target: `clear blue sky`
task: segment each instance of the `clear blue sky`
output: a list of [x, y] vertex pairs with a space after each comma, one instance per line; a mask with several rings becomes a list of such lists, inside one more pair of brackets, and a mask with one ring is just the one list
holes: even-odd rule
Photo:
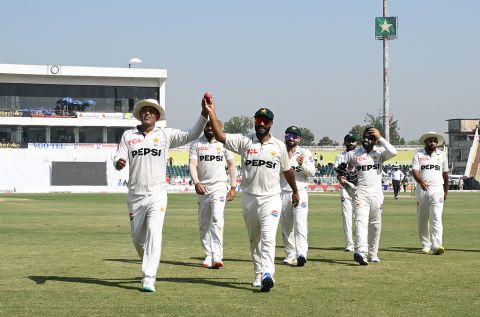
[[[218, 115], [225, 121], [236, 115], [252, 115], [261, 106], [268, 106], [275, 114], [273, 134], [281, 138], [286, 127], [293, 124], [310, 129], [314, 133], [316, 141], [325, 135], [339, 141], [354, 124], [362, 124], [366, 113], [378, 114], [382, 107], [382, 44], [374, 39], [374, 17], [382, 15], [382, 0], [308, 1], [207, 1], [163, 1], [159, 0], [115, 1], [91, 1], [17, 0], [2, 3], [0, 63], [39, 64], [57, 64], [83, 66], [126, 67], [131, 56], [144, 60], [140, 67], [167, 69], [167, 113], [169, 127], [190, 128], [200, 110], [199, 102], [204, 91], [211, 91], [216, 99]], [[423, 0], [419, 1], [389, 0], [389, 15], [399, 17], [398, 39], [390, 42], [391, 108], [394, 118], [399, 120], [400, 134], [408, 140], [415, 139], [428, 130], [447, 131], [446, 118], [479, 118], [480, 80], [479, 1]]]

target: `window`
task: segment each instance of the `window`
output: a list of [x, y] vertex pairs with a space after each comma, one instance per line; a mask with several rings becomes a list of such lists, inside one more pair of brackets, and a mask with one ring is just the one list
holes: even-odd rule
[[16, 137], [15, 138], [16, 134], [17, 128], [16, 126], [0, 126], [0, 143], [4, 143], [17, 142]]
[[103, 143], [103, 127], [79, 127], [79, 143]]
[[59, 127], [55, 126], [50, 128], [50, 142], [53, 143], [75, 143], [74, 131], [74, 127]]
[[25, 126], [23, 127], [22, 136], [22, 142], [27, 143], [45, 143], [46, 141], [46, 135], [47, 127], [43, 126]]
[[123, 128], [125, 127], [120, 128], [108, 127], [107, 130], [107, 143], [119, 143], [123, 134], [123, 132], [132, 128]]

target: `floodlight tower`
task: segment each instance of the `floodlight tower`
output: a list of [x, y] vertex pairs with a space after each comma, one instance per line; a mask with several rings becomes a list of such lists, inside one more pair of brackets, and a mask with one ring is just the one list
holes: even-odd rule
[[388, 41], [397, 38], [397, 17], [388, 17], [388, 0], [383, 0], [383, 17], [375, 17], [375, 38], [383, 41], [383, 123], [385, 138], [386, 140], [390, 141], [390, 109], [389, 105], [390, 101], [389, 86], [389, 56]]

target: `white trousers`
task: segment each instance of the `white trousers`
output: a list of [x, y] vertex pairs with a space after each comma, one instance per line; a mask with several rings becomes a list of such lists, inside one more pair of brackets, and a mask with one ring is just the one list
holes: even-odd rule
[[[417, 209], [417, 217], [418, 231], [420, 242], [423, 247], [436, 248], [442, 245], [443, 231], [442, 218], [444, 199], [444, 195], [443, 186], [430, 187], [427, 191], [422, 190], [421, 186], [417, 185], [416, 191]], [[430, 237], [430, 227], [429, 218], [431, 214], [432, 225], [431, 240]]]
[[359, 193], [353, 200], [356, 227], [355, 232], [356, 245], [355, 247], [356, 251], [364, 254], [377, 255], [378, 253], [381, 231], [381, 217], [383, 205], [383, 194], [379, 195], [373, 195], [363, 194]]
[[307, 238], [308, 232], [308, 225], [307, 221], [309, 205], [308, 204], [308, 194], [305, 188], [299, 191], [300, 200], [298, 206], [294, 207], [292, 204], [292, 192], [284, 191], [281, 193], [282, 207], [281, 217], [282, 235], [285, 251], [288, 257], [295, 258], [301, 255], [307, 258], [308, 248], [308, 242]]
[[212, 193], [202, 195], [198, 195], [198, 216], [200, 236], [200, 242], [205, 254], [205, 257], [210, 256], [216, 259], [216, 258], [223, 259], [223, 243], [224, 221], [224, 211], [227, 191], [217, 191]]
[[352, 200], [349, 195], [348, 195], [344, 189], [342, 189], [345, 193], [341, 195], [342, 218], [343, 222], [343, 227], [345, 243], [347, 248], [349, 247], [353, 247], [354, 246], [352, 230], [352, 225], [353, 209]]
[[139, 256], [142, 260], [142, 276], [148, 278], [155, 278], [156, 276], [160, 261], [163, 225], [167, 204], [167, 192], [161, 192], [148, 195], [137, 195], [129, 194], [127, 204], [129, 212], [131, 229], [131, 235], [133, 243]]
[[251, 254], [254, 266], [254, 270], [255, 274], [268, 273], [274, 274], [275, 270], [274, 261], [275, 257], [276, 233], [281, 213], [282, 204], [280, 194], [268, 196], [262, 196], [252, 195], [244, 192], [242, 196], [242, 204], [243, 214], [247, 229], [250, 245]]

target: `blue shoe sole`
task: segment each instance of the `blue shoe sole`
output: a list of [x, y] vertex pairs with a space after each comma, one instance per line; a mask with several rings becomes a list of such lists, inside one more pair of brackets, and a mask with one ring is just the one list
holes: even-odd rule
[[363, 257], [359, 253], [355, 253], [354, 256], [354, 260], [360, 264], [361, 265], [368, 265], [368, 262], [365, 261]]
[[303, 267], [307, 261], [305, 258], [306, 257], [301, 256], [299, 258], [298, 256], [297, 263], [297, 267]]
[[260, 290], [262, 292], [269, 292], [272, 287], [273, 289], [274, 285], [274, 280], [268, 277], [262, 280], [262, 286]]

